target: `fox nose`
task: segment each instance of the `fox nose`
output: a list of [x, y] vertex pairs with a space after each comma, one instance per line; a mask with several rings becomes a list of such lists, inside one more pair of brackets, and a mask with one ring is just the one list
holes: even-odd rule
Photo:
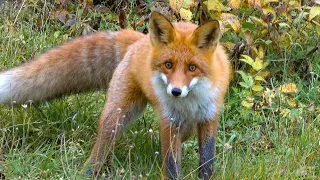
[[180, 88], [173, 88], [171, 94], [172, 92], [172, 95], [176, 96], [176, 97], [181, 95], [182, 91]]

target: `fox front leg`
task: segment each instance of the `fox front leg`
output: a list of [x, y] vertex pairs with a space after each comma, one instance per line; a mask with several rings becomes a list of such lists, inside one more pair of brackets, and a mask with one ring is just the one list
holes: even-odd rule
[[215, 148], [217, 129], [218, 125], [218, 121], [219, 120], [215, 119], [210, 121], [204, 122], [198, 124], [198, 130], [199, 150], [199, 154], [200, 158], [199, 167], [198, 177], [201, 179], [207, 180], [212, 176], [214, 168], [214, 160]]
[[166, 120], [162, 120], [161, 123], [160, 131], [161, 135], [161, 151], [162, 155], [163, 167], [164, 174], [162, 179], [166, 180], [169, 179], [181, 179], [181, 156], [182, 146], [181, 135], [179, 131], [179, 127], [177, 127]]

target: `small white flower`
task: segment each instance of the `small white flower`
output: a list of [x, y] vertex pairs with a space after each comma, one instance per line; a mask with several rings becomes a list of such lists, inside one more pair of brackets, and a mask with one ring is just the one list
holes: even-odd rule
[[132, 145], [130, 145], [129, 148], [132, 149], [135, 147]]
[[103, 178], [105, 178], [106, 177], [106, 173], [104, 173], [100, 176]]
[[224, 146], [225, 151], [226, 150], [229, 150], [233, 149], [233, 145], [232, 147], [229, 143], [225, 143]]
[[124, 174], [125, 172], [124, 168], [123, 170], [122, 168], [120, 171], [120, 174]]
[[28, 100], [28, 102], [31, 106], [33, 104], [33, 100]]
[[117, 108], [118, 113], [122, 112], [121, 111], [121, 108]]
[[123, 115], [122, 118], [125, 118], [126, 116], [127, 115]]
[[153, 134], [153, 130], [151, 129], [150, 128], [148, 132], [151, 134]]
[[26, 109], [28, 106], [27, 104], [22, 104], [22, 106], [21, 104], [22, 108]]
[[110, 132], [115, 133], [115, 130], [113, 130]]
[[157, 150], [155, 153], [155, 155], [159, 155], [160, 154]]

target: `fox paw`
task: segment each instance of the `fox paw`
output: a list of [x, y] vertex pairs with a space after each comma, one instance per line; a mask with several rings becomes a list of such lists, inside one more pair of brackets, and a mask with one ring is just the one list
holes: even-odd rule
[[109, 173], [103, 173], [94, 171], [93, 168], [89, 168], [85, 170], [84, 173], [85, 176], [94, 178], [95, 179], [108, 179], [109, 177]]

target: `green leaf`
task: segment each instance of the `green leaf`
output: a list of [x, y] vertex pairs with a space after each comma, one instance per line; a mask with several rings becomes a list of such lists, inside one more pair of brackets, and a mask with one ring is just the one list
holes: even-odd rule
[[238, 72], [241, 76], [243, 80], [243, 82], [238, 83], [243, 87], [247, 89], [249, 89], [254, 85], [254, 81], [251, 75], [247, 75], [242, 71], [238, 71]]
[[268, 45], [272, 43], [272, 41], [271, 40], [267, 40], [265, 41], [264, 41], [266, 45]]
[[243, 24], [242, 22], [242, 27], [243, 29], [247, 29], [252, 31], [256, 31], [257, 30], [255, 25], [252, 23], [248, 22], [244, 22]]
[[60, 35], [61, 32], [59, 31], [55, 31], [54, 34], [54, 39], [57, 39]]
[[278, 44], [279, 42], [280, 47], [285, 48], [287, 48], [291, 43], [290, 39], [290, 35], [288, 34], [282, 34], [277, 38]]
[[320, 26], [317, 25], [316, 27], [316, 31], [319, 37], [320, 35]]
[[280, 25], [278, 26], [282, 27], [286, 27], [291, 28], [289, 27], [291, 26], [286, 23], [282, 23], [284, 22], [278, 24]]

